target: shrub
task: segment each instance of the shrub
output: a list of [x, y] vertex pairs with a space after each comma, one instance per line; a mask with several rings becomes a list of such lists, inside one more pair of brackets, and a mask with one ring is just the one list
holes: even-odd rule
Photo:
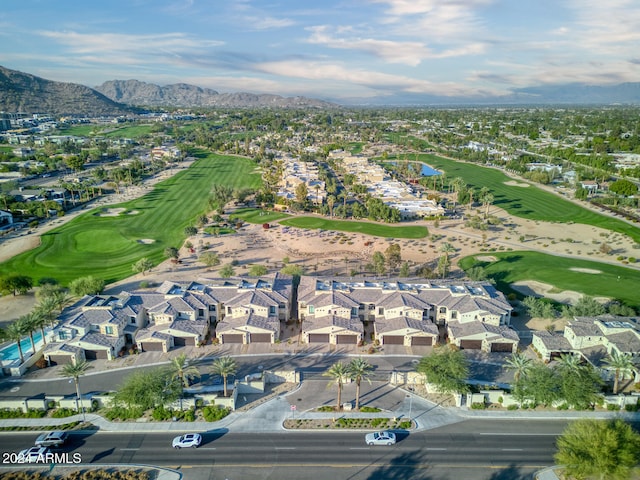
[[78, 412], [75, 410], [73, 410], [69, 408], [59, 408], [52, 412], [51, 416], [54, 418], [62, 418], [71, 416], [76, 414]]
[[152, 414], [152, 418], [157, 421], [163, 421], [170, 420], [174, 415], [173, 409], [166, 409], [163, 405], [158, 407], [154, 408]]
[[557, 406], [556, 409], [559, 410], [567, 410], [569, 409], [569, 405], [567, 403], [563, 403], [563, 404]]
[[384, 418], [373, 418], [375, 419], [371, 419], [370, 423], [372, 427], [376, 428], [384, 423], [386, 423], [388, 419]]
[[485, 409], [486, 407], [485, 403], [483, 402], [473, 402], [471, 406], [472, 409], [479, 409], [477, 410]]
[[202, 413], [205, 421], [210, 422], [214, 422], [220, 420], [230, 414], [230, 409], [221, 405], [210, 405], [202, 408]]
[[607, 410], [612, 411], [616, 411], [620, 410], [620, 406], [616, 404], [607, 404]]
[[335, 411], [335, 407], [334, 406], [326, 405], [318, 408], [317, 407], [317, 411], [322, 412], [330, 412]]
[[512, 404], [507, 407], [507, 410], [518, 410], [518, 405], [514, 404]]
[[410, 420], [405, 420], [407, 421], [403, 421], [398, 424], [398, 428], [403, 429], [410, 429], [412, 426], [412, 421]]
[[364, 406], [360, 408], [360, 410], [361, 412], [370, 413], [380, 412], [381, 410], [380, 408]]
[[640, 410], [640, 405], [638, 404], [632, 405], [634, 404], [629, 404], [625, 405], [625, 411], [630, 412], [636, 412]]
[[141, 417], [144, 412], [141, 407], [131, 407], [115, 406], [106, 410], [104, 416], [109, 420], [113, 420], [118, 419], [122, 420], [137, 419]]

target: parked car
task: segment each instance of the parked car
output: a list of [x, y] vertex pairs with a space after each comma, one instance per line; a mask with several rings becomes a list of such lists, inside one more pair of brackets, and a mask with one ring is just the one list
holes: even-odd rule
[[51, 432], [40, 434], [34, 442], [35, 446], [42, 447], [58, 447], [62, 445], [66, 442], [68, 437], [68, 433], [64, 431], [51, 431]]
[[173, 448], [179, 449], [182, 448], [197, 448], [201, 444], [202, 438], [200, 434], [194, 433], [191, 433], [180, 436], [174, 438], [172, 444]]
[[35, 463], [39, 461], [45, 463], [45, 456], [49, 451], [47, 447], [38, 447], [34, 446], [34, 447], [20, 451], [17, 457], [17, 463]]
[[396, 443], [396, 436], [393, 432], [385, 431], [379, 431], [381, 432], [368, 433], [365, 437], [365, 442], [369, 445], [392, 445]]

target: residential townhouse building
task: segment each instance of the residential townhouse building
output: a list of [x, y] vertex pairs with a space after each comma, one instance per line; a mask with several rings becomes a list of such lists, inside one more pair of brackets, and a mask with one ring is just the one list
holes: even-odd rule
[[[306, 342], [355, 343], [365, 338], [365, 331], [370, 328], [369, 334], [382, 344], [423, 345], [435, 345], [439, 342], [449, 341], [463, 348], [476, 348], [490, 351], [496, 349], [493, 344], [500, 344], [502, 349], [506, 349], [506, 343], [513, 351], [519, 340], [517, 333], [509, 328], [512, 308], [502, 293], [489, 284], [480, 283], [440, 284], [409, 280], [397, 281], [356, 281], [302, 277], [298, 291], [298, 312], [303, 328], [302, 335]], [[478, 343], [478, 333], [469, 329], [445, 329], [451, 323], [463, 325], [474, 323], [492, 326], [490, 335], [484, 335]]]
[[564, 354], [578, 354], [595, 366], [601, 366], [602, 361], [614, 352], [621, 354], [628, 354], [637, 360], [640, 359], [640, 319], [636, 317], [618, 317], [611, 315], [602, 315], [594, 317], [575, 317], [567, 323], [562, 333], [534, 332], [532, 340], [532, 345], [544, 361], [550, 361]]

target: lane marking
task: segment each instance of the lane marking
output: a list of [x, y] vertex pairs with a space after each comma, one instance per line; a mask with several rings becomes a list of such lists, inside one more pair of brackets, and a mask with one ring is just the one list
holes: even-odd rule
[[503, 448], [502, 451], [523, 451], [523, 449], [519, 448]]
[[138, 448], [121, 448], [120, 451], [137, 451], [140, 449]]
[[496, 433], [487, 432], [483, 433], [478, 433], [478, 435], [497, 436], [558, 436], [561, 434], [551, 433]]
[[426, 450], [437, 451], [445, 451], [448, 449], [446, 448], [431, 447], [427, 447]]
[[275, 450], [294, 450], [297, 448], [295, 447], [275, 447]]

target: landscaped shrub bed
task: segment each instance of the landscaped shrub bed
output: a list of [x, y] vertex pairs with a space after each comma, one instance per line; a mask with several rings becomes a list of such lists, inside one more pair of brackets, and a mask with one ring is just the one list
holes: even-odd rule
[[342, 417], [335, 420], [331, 419], [288, 419], [284, 421], [284, 427], [288, 429], [356, 429], [371, 430], [400, 429], [407, 430], [413, 428], [413, 421], [390, 418], [346, 418]]
[[38, 471], [29, 470], [10, 472], [0, 474], [0, 480], [95, 480], [103, 479], [118, 480], [150, 480], [152, 477], [149, 472], [141, 469], [136, 469], [120, 470], [99, 468], [101, 469], [83, 469], [72, 472], [61, 477], [58, 475], [50, 475], [42, 473]]
[[219, 405], [210, 405], [202, 408], [202, 413], [205, 421], [210, 422], [214, 422], [220, 420], [228, 415], [232, 412], [229, 408]]
[[27, 412], [24, 412], [20, 409], [2, 409], [0, 412], [0, 419], [17, 418], [42, 418], [48, 414], [46, 410], [29, 409]]

